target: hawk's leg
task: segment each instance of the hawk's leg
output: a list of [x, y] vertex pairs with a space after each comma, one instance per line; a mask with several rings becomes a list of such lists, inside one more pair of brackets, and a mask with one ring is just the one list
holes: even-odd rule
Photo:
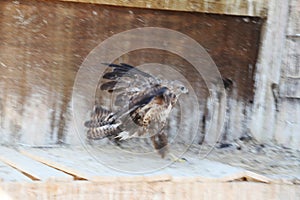
[[161, 156], [163, 158], [164, 158], [168, 150], [167, 145], [168, 145], [168, 141], [167, 137], [164, 132], [161, 132], [159, 133], [152, 136], [151, 135], [151, 139], [155, 149], [156, 149]]
[[119, 138], [118, 138], [114, 135], [110, 136], [108, 136], [108, 139], [114, 144], [118, 146], [121, 146], [122, 140]]

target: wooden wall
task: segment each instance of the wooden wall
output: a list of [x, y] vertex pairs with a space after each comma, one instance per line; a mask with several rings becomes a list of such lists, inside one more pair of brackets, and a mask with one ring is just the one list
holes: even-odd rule
[[262, 43], [259, 58], [257, 63], [255, 100], [252, 119], [251, 130], [255, 137], [262, 141], [266, 142], [271, 141], [279, 143], [285, 146], [299, 149], [300, 145], [300, 122], [299, 118], [300, 114], [299, 105], [300, 105], [299, 94], [300, 89], [299, 68], [299, 26], [300, 6], [299, 1], [295, 0], [289, 1], [289, 3], [283, 4], [279, 1], [273, 0], [268, 3], [268, 13], [267, 20], [263, 28]]
[[[298, 149], [300, 143], [299, 128], [299, 68], [299, 29], [299, 4], [296, 0], [283, 5], [279, 0], [261, 1], [255, 0], [205, 1], [140, 1], [70, 0], [71, 2], [52, 0], [43, 1], [35, 0], [13, 1], [4, 0], [0, 2], [0, 64], [1, 78], [0, 85], [2, 92], [0, 96], [0, 130], [2, 143], [23, 143], [40, 144], [65, 141], [74, 138], [74, 131], [70, 122], [72, 117], [71, 102], [72, 87], [77, 70], [89, 52], [103, 40], [115, 34], [132, 28], [154, 26], [173, 29], [186, 34], [204, 46], [216, 63], [223, 77], [233, 80], [234, 87], [228, 94], [226, 118], [223, 131], [223, 140], [233, 140], [244, 134], [251, 134], [261, 142], [275, 142]], [[126, 55], [120, 59], [135, 64], [146, 62], [163, 62], [178, 66], [187, 76], [193, 73], [187, 69], [188, 63], [165, 52], [151, 52], [144, 50], [139, 56], [136, 51]], [[207, 92], [201, 85], [198, 90], [205, 100]], [[190, 81], [196, 85], [202, 77], [192, 77]], [[201, 115], [205, 115], [202, 107]], [[84, 132], [83, 128], [78, 132]]]
[[[239, 112], [243, 112], [253, 103], [254, 77], [255, 65], [258, 53], [260, 33], [262, 21], [259, 17], [243, 17], [224, 15], [205, 14], [194, 12], [185, 12], [145, 9], [70, 2], [26, 0], [21, 2], [15, 1], [0, 1], [1, 17], [0, 27], [1, 71], [1, 125], [2, 142], [40, 144], [68, 141], [67, 136], [72, 140], [76, 135], [72, 129], [72, 112], [79, 108], [71, 109], [71, 97], [74, 80], [78, 69], [83, 61], [90, 51], [108, 37], [126, 30], [139, 27], [161, 27], [179, 31], [193, 38], [207, 50], [217, 65], [223, 77], [230, 79], [236, 84], [232, 98], [241, 102]], [[150, 62], [163, 63], [177, 67], [189, 80], [202, 101], [202, 108], [199, 114], [203, 115], [207, 93], [206, 87], [200, 76], [196, 76], [189, 63], [177, 56], [164, 51], [142, 50], [124, 55], [119, 60], [136, 65]], [[81, 122], [77, 124], [80, 134], [86, 134]], [[82, 121], [88, 117], [88, 110], [85, 110], [86, 116], [82, 116]], [[234, 125], [239, 123], [229, 122]], [[91, 108], [90, 104], [85, 108]]]
[[277, 113], [276, 124], [275, 139], [285, 144], [289, 144], [298, 148], [300, 147], [300, 132], [299, 134], [300, 126], [300, 24], [299, 20], [300, 16], [300, 2], [296, 0], [290, 1], [287, 20], [284, 43], [285, 47], [285, 51], [282, 53], [282, 59], [280, 73], [280, 78], [278, 86], [278, 91], [279, 95], [278, 100], [278, 109]]

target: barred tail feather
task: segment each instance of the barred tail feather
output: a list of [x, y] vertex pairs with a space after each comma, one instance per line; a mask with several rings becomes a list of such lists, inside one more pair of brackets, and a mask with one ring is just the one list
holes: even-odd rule
[[112, 112], [106, 109], [101, 106], [95, 106], [93, 110], [93, 112], [91, 116], [92, 118], [100, 120], [101, 119], [102, 119], [107, 116], [111, 114]]
[[95, 128], [103, 126], [109, 124], [109, 121], [102, 121], [88, 120], [90, 121], [86, 121], [84, 124], [85, 127], [90, 128]]
[[87, 138], [95, 140], [102, 139], [109, 136], [115, 135], [122, 131], [119, 127], [120, 125], [120, 123], [116, 123], [118, 124], [109, 124], [99, 127], [94, 128], [90, 128], [87, 133]]

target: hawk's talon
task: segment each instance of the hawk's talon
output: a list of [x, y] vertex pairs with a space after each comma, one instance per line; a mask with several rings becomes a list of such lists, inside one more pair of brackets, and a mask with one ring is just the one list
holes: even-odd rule
[[187, 160], [186, 158], [182, 158], [178, 157], [171, 153], [169, 153], [170, 159], [174, 162], [184, 163], [188, 161]]

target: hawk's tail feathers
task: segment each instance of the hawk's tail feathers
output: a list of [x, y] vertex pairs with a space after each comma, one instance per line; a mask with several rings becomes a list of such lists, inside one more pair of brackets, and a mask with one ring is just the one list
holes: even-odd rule
[[90, 139], [96, 140], [105, 138], [106, 137], [116, 135], [123, 131], [120, 128], [121, 123], [117, 123], [115, 124], [107, 124], [103, 126], [92, 128], [90, 128], [87, 132], [87, 138]]
[[95, 106], [94, 107], [91, 117], [98, 120], [101, 120], [107, 116], [111, 114], [112, 114], [112, 112], [102, 107], [102, 106], [97, 105]]
[[90, 120], [89, 120], [85, 122], [84, 125], [85, 127], [90, 128], [95, 128], [103, 126], [109, 124], [109, 122], [105, 121]]
[[114, 113], [106, 109], [101, 106], [96, 105], [93, 110], [93, 111], [91, 115], [91, 119], [85, 122], [84, 126], [88, 128], [87, 133], [87, 138], [90, 139], [96, 140], [104, 138], [110, 136], [114, 136], [123, 131], [120, 129], [121, 122], [117, 121]]

